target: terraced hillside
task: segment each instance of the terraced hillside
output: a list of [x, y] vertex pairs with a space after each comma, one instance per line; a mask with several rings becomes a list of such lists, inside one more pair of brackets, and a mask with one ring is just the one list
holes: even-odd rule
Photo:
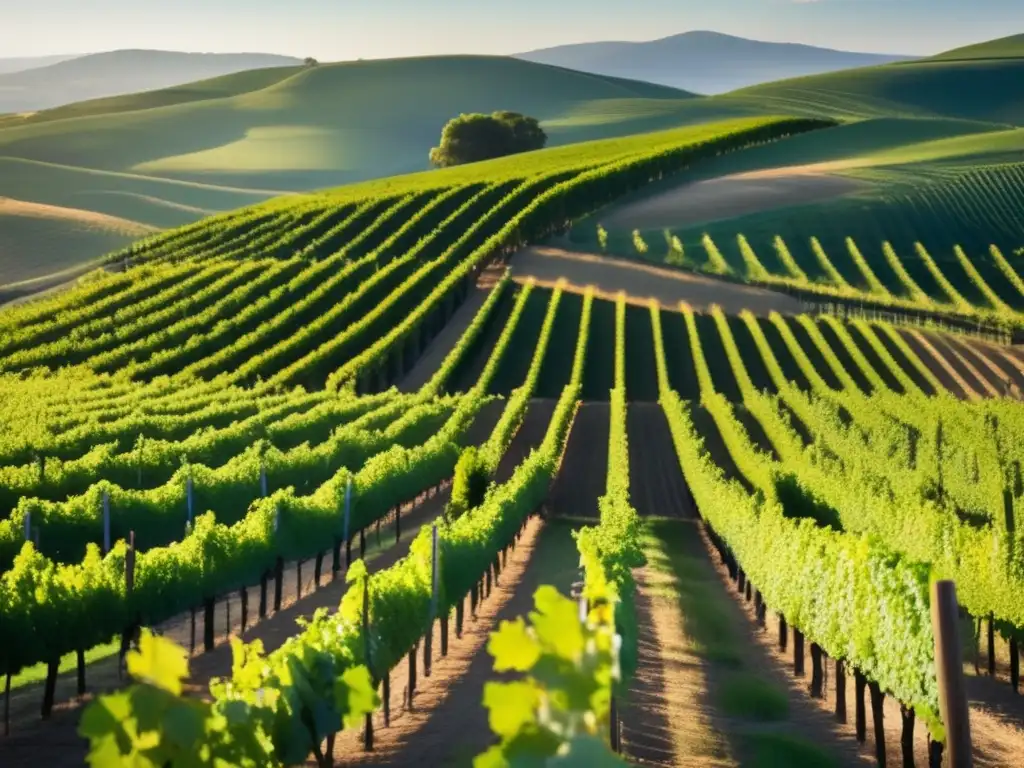
[[[823, 663], [887, 696], [891, 725], [875, 731], [874, 746], [923, 757], [943, 740], [927, 600], [930, 576], [955, 578], [963, 607], [1014, 644], [1024, 622], [1013, 510], [1020, 502], [1021, 404], [1024, 362], [1015, 348], [903, 326], [795, 312], [702, 311], [622, 282], [617, 293], [587, 285], [587, 261], [545, 281], [516, 264], [523, 248], [567, 231], [573, 222], [668, 175], [696, 177], [713, 158], [829, 125], [818, 121], [754, 118], [596, 143], [271, 202], [150, 237], [113, 257], [128, 268], [57, 295], [0, 312], [0, 667], [7, 681], [11, 734], [0, 742], [3, 764], [80, 765], [88, 746], [76, 733], [86, 695], [123, 685], [114, 655], [143, 626], [157, 628], [191, 652], [192, 696], [207, 700], [233, 738], [208, 745], [215, 752], [244, 745], [257, 765], [350, 761], [404, 764], [425, 753], [436, 763], [464, 761], [496, 744], [481, 704], [491, 672], [486, 637], [526, 609], [538, 583], [578, 589], [596, 604], [587, 621], [613, 627], [622, 639], [616, 666], [587, 676], [599, 690], [593, 735], [636, 757], [677, 765], [704, 748], [731, 765], [766, 759], [850, 763], [867, 749], [851, 727], [820, 728], [798, 713], [821, 708]], [[690, 613], [667, 603], [686, 586], [654, 587], [679, 551], [681, 577], [718, 578], [705, 538], [762, 621], [769, 607], [793, 638], [801, 669], [809, 645], [812, 695], [784, 688], [785, 664], [743, 662], [742, 643], [759, 643], [756, 623], [694, 627], [719, 611], [741, 610], [721, 586], [704, 594], [716, 607]], [[738, 721], [712, 682], [725, 669], [755, 677], [783, 725], [764, 727], [756, 706]], [[979, 764], [997, 762], [1020, 738], [996, 719], [975, 742]], [[358, 704], [338, 692], [361, 676], [380, 693], [358, 725], [342, 716]], [[675, 643], [698, 658], [706, 694], [684, 696]], [[657, 748], [658, 717], [694, 724], [694, 739]], [[234, 664], [223, 635], [261, 641]], [[998, 690], [985, 679], [971, 697], [978, 718]], [[558, 637], [584, 631], [571, 604]], [[672, 695], [642, 695], [661, 678]], [[891, 715], [897, 703], [926, 727]]]

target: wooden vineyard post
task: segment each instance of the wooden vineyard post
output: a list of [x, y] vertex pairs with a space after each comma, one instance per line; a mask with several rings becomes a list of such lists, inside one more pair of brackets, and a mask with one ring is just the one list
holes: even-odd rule
[[810, 688], [810, 695], [814, 698], [823, 698], [823, 692], [822, 648], [816, 643], [811, 642], [811, 649], [812, 673]]
[[805, 673], [804, 644], [804, 634], [798, 629], [794, 628], [793, 632], [794, 664], [794, 675], [798, 677], [803, 677]]
[[[364, 642], [364, 656], [367, 668], [372, 672], [371, 653], [371, 648], [369, 630], [369, 575], [364, 575], [364, 590], [362, 620], [362, 627]], [[372, 712], [365, 714], [364, 747], [365, 751], [373, 751], [373, 727]]]
[[283, 558], [279, 556], [276, 560], [274, 577], [275, 581], [273, 608], [274, 612], [280, 611], [282, 602], [283, 577], [284, 565]]
[[10, 736], [10, 694], [12, 674], [8, 671], [6, 675], [5, 692], [4, 721], [4, 733], [5, 737]]
[[215, 598], [206, 598], [204, 601], [204, 651], [209, 652], [213, 650], [215, 641], [214, 634], [214, 620]]
[[936, 671], [939, 691], [940, 710], [946, 733], [946, 746], [949, 757], [949, 768], [970, 768], [972, 764], [971, 739], [967, 703], [962, 670], [960, 640], [958, 632], [958, 615], [959, 611], [954, 582], [947, 580], [933, 582], [931, 593], [931, 609], [935, 646]]
[[432, 593], [428, 626], [424, 639], [424, 677], [431, 677], [431, 665], [433, 630], [437, 617], [439, 576], [438, 557], [438, 533], [437, 526], [435, 523], [432, 527], [432, 554], [431, 565]]
[[995, 676], [996, 670], [995, 645], [994, 634], [994, 616], [990, 612], [987, 622], [987, 643], [988, 665], [988, 672], [990, 676]]
[[76, 651], [77, 683], [77, 693], [79, 696], [83, 695], [86, 691], [85, 658], [85, 654], [83, 649], [79, 647]]
[[315, 561], [314, 568], [314, 581], [315, 589], [319, 589], [321, 585], [321, 580], [324, 552], [322, 551], [318, 551]]
[[868, 685], [872, 709], [876, 758], [879, 766], [886, 766], [886, 750], [884, 720], [884, 700], [885, 696], [877, 682], [871, 681]]
[[385, 727], [390, 727], [390, 670], [384, 673], [382, 681], [382, 699], [383, 719]]
[[901, 713], [902, 728], [901, 733], [901, 748], [904, 768], [915, 768], [914, 751], [914, 740], [915, 714], [913, 709], [901, 703], [900, 707]]
[[258, 618], [261, 620], [266, 617], [267, 607], [267, 576], [266, 572], [262, 572], [260, 579], [260, 597], [258, 605]]
[[1016, 638], [1011, 638], [1009, 642], [1010, 666], [1010, 670], [1011, 684], [1015, 693], [1019, 690], [1019, 650]]
[[846, 687], [846, 674], [844, 661], [840, 659], [836, 659], [835, 664], [835, 686], [836, 690], [835, 715], [837, 722], [844, 724], [847, 722]]
[[449, 629], [450, 611], [444, 611], [440, 618], [440, 653], [442, 657], [446, 657], [448, 652], [448, 641]]
[[859, 742], [864, 743], [866, 740], [866, 716], [864, 695], [866, 687], [866, 679], [863, 674], [859, 670], [855, 669], [854, 673], [855, 689], [855, 719], [856, 737]]
[[365, 560], [366, 547], [365, 528], [360, 529], [360, 558]]
[[247, 627], [248, 611], [248, 592], [247, 588], [243, 587], [240, 590], [239, 595], [241, 607], [241, 629], [243, 633]]
[[779, 649], [783, 651], [787, 650], [787, 624], [784, 616], [780, 613], [778, 616], [778, 630], [779, 634], [778, 645]]
[[406, 707], [409, 712], [414, 711], [414, 698], [417, 674], [417, 664], [416, 659], [418, 647], [417, 642], [410, 651], [408, 657], [408, 679]]

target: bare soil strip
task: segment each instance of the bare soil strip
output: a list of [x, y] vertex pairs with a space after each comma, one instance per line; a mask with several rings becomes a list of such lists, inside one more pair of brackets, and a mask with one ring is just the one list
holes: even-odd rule
[[1024, 360], [1015, 355], [1011, 347], [1000, 346], [985, 341], [972, 339], [968, 341], [964, 339], [963, 343], [969, 345], [976, 353], [983, 356], [999, 367], [1019, 388], [1024, 389]]
[[570, 284], [569, 289], [580, 292], [592, 285], [598, 298], [614, 299], [620, 291], [626, 292], [628, 301], [635, 304], [646, 304], [652, 297], [664, 308], [675, 310], [683, 300], [696, 309], [705, 309], [716, 303], [729, 313], [737, 313], [745, 309], [763, 317], [774, 311], [793, 314], [801, 312], [801, 302], [784, 294], [762, 288], [719, 280], [704, 275], [643, 263], [546, 246], [525, 248], [514, 256], [511, 262], [513, 278], [521, 282], [532, 276], [540, 285], [552, 286], [562, 277]]
[[997, 397], [1001, 391], [984, 375], [984, 373], [961, 353], [952, 342], [950, 337], [933, 333], [928, 333], [930, 341], [944, 354], [948, 356], [952, 365], [961, 369], [961, 374], [965, 379], [969, 376], [968, 380], [973, 388], [988, 397]]
[[0, 196], [0, 216], [17, 216], [41, 219], [57, 219], [86, 225], [93, 228], [100, 228], [134, 236], [140, 236], [158, 231], [158, 228], [123, 218], [88, 210], [37, 203]]
[[548, 497], [548, 503], [554, 514], [579, 518], [598, 518], [598, 499], [605, 493], [607, 473], [610, 408], [608, 403], [584, 403], [578, 410], [571, 429], [563, 462]]
[[946, 335], [945, 339], [947, 346], [956, 351], [964, 362], [972, 364], [979, 374], [984, 376], [987, 381], [997, 394], [992, 396], [1001, 396], [1011, 391], [1012, 387], [1016, 385], [1016, 381], [1019, 372], [996, 359], [985, 350], [982, 346], [970, 344], [961, 338], [953, 335]]
[[[533, 595], [541, 584], [552, 584], [566, 594], [577, 577], [575, 551], [570, 526], [563, 522], [545, 522], [542, 518], [534, 517], [508, 560], [497, 585], [480, 607], [475, 621], [468, 619], [462, 639], [455, 639], [452, 631], [447, 658], [438, 657], [439, 633], [435, 632], [433, 670], [430, 677], [417, 679], [413, 711], [406, 710], [403, 701], [408, 675], [408, 659], [392, 672], [391, 695], [391, 726], [385, 728], [380, 712], [375, 717], [374, 752], [364, 753], [361, 732], [346, 732], [336, 743], [335, 756], [346, 764], [406, 766], [470, 766], [474, 757], [487, 749], [496, 740], [488, 722], [487, 712], [482, 705], [484, 684], [511, 678], [493, 672], [493, 658], [485, 651], [489, 636], [502, 622], [526, 615], [533, 607]], [[422, 675], [422, 652], [421, 648], [418, 673]]]
[[928, 340], [921, 332], [913, 329], [897, 329], [898, 333], [902, 336], [924, 365], [931, 371], [948, 390], [961, 399], [978, 399], [981, 395], [973, 388], [966, 381], [946, 359]]
[[[785, 670], [762, 651], [754, 638], [757, 629], [749, 626], [719, 575], [703, 539], [701, 523], [696, 519], [662, 411], [657, 405], [631, 404], [628, 423], [631, 452], [631, 495], [639, 512], [665, 516], [650, 519], [645, 549], [649, 563], [637, 572], [638, 586], [637, 606], [640, 635], [640, 666], [631, 687], [631, 703], [624, 713], [624, 739], [629, 756], [638, 764], [672, 766], [794, 765], [830, 763], [837, 765], [857, 765], [857, 743], [841, 735], [801, 692], [787, 689]], [[735, 710], [737, 696], [746, 700], [766, 688], [774, 691], [774, 705], [758, 715]], [[770, 751], [777, 762], [766, 762]], [[819, 763], [804, 763], [803, 759], [818, 759]]]
[[441, 332], [431, 341], [412, 369], [403, 379], [398, 389], [403, 392], [414, 392], [418, 390], [430, 380], [470, 325], [492, 289], [501, 277], [505, 267], [492, 265], [482, 272], [474, 289], [445, 325]]
[[863, 187], [865, 183], [852, 178], [825, 173], [826, 167], [793, 166], [726, 176], [684, 184], [656, 195], [612, 208], [597, 218], [608, 228], [627, 229], [681, 228], [696, 224], [746, 215], [787, 206], [818, 202], [853, 192]]

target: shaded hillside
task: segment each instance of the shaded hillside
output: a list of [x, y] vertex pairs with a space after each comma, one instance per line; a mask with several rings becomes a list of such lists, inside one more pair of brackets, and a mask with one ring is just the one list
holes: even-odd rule
[[172, 86], [246, 70], [295, 65], [301, 62], [296, 58], [266, 54], [214, 54], [137, 50], [122, 50], [88, 55], [26, 70], [0, 75], [0, 113], [18, 113], [46, 109], [74, 102]]

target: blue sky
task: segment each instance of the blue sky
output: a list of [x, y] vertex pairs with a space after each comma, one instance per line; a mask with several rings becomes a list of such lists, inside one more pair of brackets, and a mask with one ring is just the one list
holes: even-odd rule
[[645, 40], [694, 29], [708, 29], [759, 39], [812, 44], [854, 50], [926, 55], [964, 44], [1024, 31], [1024, 0], [669, 0], [303, 0], [4, 0], [0, 5], [0, 57], [88, 52], [132, 47], [200, 51], [263, 51], [333, 60], [444, 53], [513, 53], [556, 44], [606, 39]]

